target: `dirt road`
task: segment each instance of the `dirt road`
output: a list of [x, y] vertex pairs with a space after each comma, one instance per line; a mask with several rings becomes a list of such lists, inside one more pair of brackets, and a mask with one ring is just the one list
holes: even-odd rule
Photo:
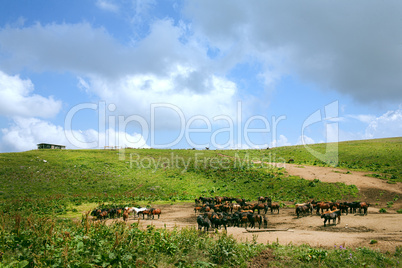
[[357, 186], [359, 190], [366, 189], [375, 189], [382, 190], [395, 193], [402, 196], [402, 183], [392, 184], [387, 183], [387, 181], [376, 178], [365, 176], [370, 173], [366, 172], [351, 171], [329, 167], [322, 167], [302, 165], [291, 164], [277, 163], [269, 163], [272, 165], [279, 167], [284, 167], [287, 173], [291, 175], [299, 176], [305, 179], [310, 180], [318, 179], [322, 181], [331, 183], [340, 182], [344, 183], [348, 185], [352, 185], [353, 184]]

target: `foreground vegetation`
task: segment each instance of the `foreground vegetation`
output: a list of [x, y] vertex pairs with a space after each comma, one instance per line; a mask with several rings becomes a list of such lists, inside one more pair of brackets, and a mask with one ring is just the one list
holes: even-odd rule
[[[106, 202], [111, 205], [126, 206], [159, 202], [172, 203], [179, 201], [191, 201], [200, 196], [223, 196], [242, 197], [253, 201], [259, 196], [270, 196], [275, 201], [301, 202], [312, 199], [331, 200], [342, 200], [359, 199], [358, 190], [354, 185], [324, 183], [318, 180], [309, 181], [296, 177], [287, 177], [283, 169], [270, 167], [264, 161], [269, 157], [279, 159], [293, 159], [297, 164], [328, 165], [311, 157], [300, 146], [262, 150], [216, 151], [138, 149], [116, 150], [37, 150], [20, 153], [0, 154], [0, 267], [105, 267], [109, 266], [118, 267], [179, 267], [246, 266], [253, 257], [256, 262], [261, 254], [268, 255], [271, 265], [279, 267], [297, 266], [351, 267], [364, 265], [397, 267], [401, 258], [401, 248], [390, 254], [366, 249], [318, 249], [307, 246], [285, 246], [274, 243], [269, 245], [256, 244], [254, 240], [241, 244], [225, 234], [203, 234], [194, 229], [171, 230], [148, 228], [140, 228], [135, 224], [129, 226], [121, 222], [116, 222], [110, 225], [90, 220], [84, 215], [81, 220], [81, 211], [87, 211]], [[392, 182], [400, 180], [401, 138], [392, 140], [352, 142], [339, 145], [339, 166], [351, 169], [375, 171], [377, 175]], [[371, 148], [374, 142], [379, 144], [375, 151]], [[68, 219], [67, 215], [74, 215], [75, 219]], [[254, 160], [263, 159], [262, 164]]]
[[208, 234], [198, 231], [193, 228], [176, 229], [172, 230], [158, 229], [149, 226], [145, 230], [138, 228], [137, 224], [127, 225], [123, 222], [117, 222], [108, 226], [103, 223], [90, 221], [86, 216], [80, 221], [63, 220], [32, 215], [24, 217], [18, 214], [11, 216], [2, 213], [0, 227], [0, 267], [212, 267], [216, 266], [231, 267], [246, 267], [251, 258], [253, 262], [266, 264], [276, 267], [317, 267], [397, 267], [402, 256], [402, 249], [398, 247], [394, 253], [383, 253], [365, 248], [348, 249], [335, 245], [333, 249], [318, 249], [306, 245], [300, 246], [272, 244], [265, 245], [257, 244], [255, 240], [241, 243], [224, 233]]

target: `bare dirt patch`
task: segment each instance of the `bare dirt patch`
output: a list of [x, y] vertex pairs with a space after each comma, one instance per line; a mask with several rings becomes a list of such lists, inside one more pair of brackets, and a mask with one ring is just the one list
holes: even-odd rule
[[[296, 245], [307, 244], [314, 246], [328, 248], [332, 248], [336, 245], [342, 245], [348, 247], [368, 247], [378, 249], [382, 251], [394, 251], [396, 246], [402, 246], [402, 215], [394, 213], [380, 214], [377, 210], [369, 208], [369, 213], [366, 217], [358, 214], [341, 215], [341, 223], [335, 225], [331, 223], [325, 227], [323, 225], [323, 220], [317, 215], [308, 216], [297, 218], [293, 208], [283, 208], [279, 214], [272, 214], [268, 212], [268, 228], [271, 229], [289, 230], [285, 231], [247, 232], [245, 228], [229, 227], [227, 232], [232, 235], [239, 241], [252, 241], [254, 235], [259, 243], [267, 243], [278, 242], [282, 244], [287, 244], [291, 243]], [[141, 228], [146, 228], [149, 224], [159, 228], [165, 228], [169, 229], [190, 227], [197, 228], [196, 217], [193, 210], [194, 205], [190, 203], [181, 203], [172, 205], [159, 205], [154, 207], [161, 208], [162, 212], [160, 219], [155, 218], [154, 220], [149, 219], [135, 218], [131, 214], [127, 224], [139, 222]], [[377, 240], [377, 244], [370, 244], [370, 240]], [[112, 219], [106, 222], [111, 223]], [[224, 230], [217, 230], [221, 232]]]
[[339, 182], [344, 183], [348, 185], [356, 185], [360, 191], [362, 188], [383, 190], [397, 194], [402, 195], [402, 183], [390, 184], [383, 180], [371, 177], [366, 176], [369, 172], [349, 171], [347, 170], [329, 167], [324, 167], [301, 165], [294, 164], [274, 163], [269, 163], [278, 167], [284, 167], [289, 175], [299, 176], [305, 179], [310, 180], [318, 179], [324, 182], [334, 183]]
[[275, 257], [272, 251], [273, 250], [268, 249], [263, 251], [257, 256], [250, 260], [248, 267], [251, 268], [257, 268], [264, 267], [268, 267], [271, 261], [276, 259], [275, 258]]

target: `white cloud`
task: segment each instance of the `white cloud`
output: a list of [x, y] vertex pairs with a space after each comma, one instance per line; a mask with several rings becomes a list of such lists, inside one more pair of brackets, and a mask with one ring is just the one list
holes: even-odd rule
[[[127, 48], [121, 45], [115, 40], [102, 28], [94, 28], [87, 23], [69, 24], [50, 24], [42, 26], [38, 23], [29, 27], [19, 28], [13, 28], [7, 27], [0, 30], [0, 45], [2, 51], [9, 54], [9, 57], [2, 59], [2, 66], [13, 70], [22, 68], [28, 66], [32, 69], [38, 71], [68, 71], [79, 74], [101, 73], [110, 76], [115, 75], [128, 67], [129, 61], [133, 62], [133, 55], [128, 55]], [[122, 62], [123, 58], [127, 59]]]
[[361, 122], [365, 123], [369, 123], [373, 121], [376, 117], [373, 115], [367, 115], [362, 114], [358, 115], [348, 115], [345, 117], [355, 119]]
[[130, 22], [135, 25], [142, 24], [145, 22], [144, 20], [148, 19], [150, 15], [149, 16], [150, 11], [155, 5], [156, 4], [155, 0], [133, 0], [132, 3], [132, 9], [130, 9], [130, 17]]
[[[65, 130], [60, 126], [55, 125], [49, 122], [35, 118], [29, 118], [15, 117], [12, 126], [1, 129], [1, 133], [0, 152], [26, 151], [29, 150], [36, 149], [38, 143], [47, 143], [64, 145], [69, 149], [103, 148], [105, 146], [134, 147], [132, 148], [149, 148], [145, 140], [140, 134], [123, 132], [112, 129], [108, 129], [103, 133], [90, 129], [82, 131], [80, 130], [72, 130], [72, 135], [75, 139], [67, 138]], [[90, 145], [95, 142], [96, 146]], [[76, 146], [79, 142], [80, 146]]]
[[[123, 46], [102, 28], [94, 28], [87, 23], [71, 24], [50, 24], [46, 25], [36, 24], [32, 26], [23, 28], [6, 28], [0, 29], [0, 44], [3, 51], [9, 53], [10, 57], [0, 64], [13, 69], [18, 69], [27, 66], [36, 70], [67, 71], [72, 72], [78, 76], [80, 88], [87, 91], [89, 87], [85, 79], [91, 79], [94, 93], [107, 101], [114, 101], [116, 105], [120, 106], [115, 95], [119, 94], [122, 101], [135, 99], [138, 103], [148, 103], [160, 101], [167, 98], [167, 102], [184, 106], [203, 107], [208, 103], [216, 110], [226, 109], [227, 103], [233, 95], [234, 84], [225, 78], [219, 70], [220, 67], [208, 58], [206, 45], [186, 34], [185, 24], [173, 25], [173, 21], [166, 19], [155, 21], [151, 24], [149, 34], [144, 38], [135, 42], [132, 46]], [[223, 93], [229, 93], [227, 97]]]
[[371, 121], [366, 129], [365, 134], [365, 138], [375, 138], [394, 137], [398, 137], [402, 136], [402, 109], [398, 108], [400, 109], [393, 111], [389, 111]]
[[292, 144], [288, 141], [287, 137], [281, 134], [280, 136], [279, 134], [279, 139], [275, 140], [271, 142], [271, 146], [269, 147], [278, 147], [285, 146], [289, 146]]
[[[128, 76], [123, 79], [111, 81], [99, 78], [92, 78], [89, 84], [92, 92], [95, 92], [100, 98], [116, 105], [116, 114], [127, 116], [134, 115], [138, 115], [146, 119], [149, 125], [152, 123], [157, 128], [167, 129], [180, 128], [180, 123], [186, 123], [180, 121], [180, 115], [185, 121], [195, 116], [201, 115], [206, 117], [213, 124], [218, 122], [213, 120], [213, 117], [222, 115], [234, 118], [236, 114], [237, 103], [235, 98], [237, 91], [236, 84], [221, 77], [214, 76], [208, 77], [199, 81], [206, 90], [199, 90], [195, 92], [180, 81], [182, 78], [186, 79], [188, 75], [191, 75], [191, 70], [179, 66], [177, 70], [164, 77], [160, 77], [151, 74], [145, 75], [136, 75]], [[155, 118], [151, 118], [151, 104], [160, 108], [155, 109]]]
[[318, 142], [315, 142], [312, 138], [305, 135], [304, 136], [300, 136], [297, 141], [296, 145], [314, 144]]
[[97, 0], [96, 3], [96, 4], [100, 9], [111, 12], [117, 13], [119, 10], [119, 6], [112, 2], [113, 1], [101, 0]]
[[53, 125], [48, 122], [39, 119], [31, 118], [26, 118], [16, 117], [12, 126], [5, 129], [1, 129], [2, 134], [1, 141], [2, 148], [0, 148], [3, 152], [32, 150], [37, 148], [36, 144], [41, 143], [65, 144], [65, 139], [63, 134], [63, 130], [61, 127]]
[[17, 76], [10, 76], [1, 71], [0, 72], [0, 115], [7, 116], [25, 116], [30, 117], [34, 116], [47, 118], [55, 116], [61, 108], [61, 102], [54, 100], [52, 96], [46, 98], [36, 94], [33, 94], [34, 90], [34, 86], [30, 80], [24, 80]]
[[[19, 28], [13, 28], [7, 27], [0, 30], [0, 45], [1, 51], [9, 56], [1, 58], [0, 67], [18, 70], [27, 66], [35, 71], [68, 71], [82, 77], [95, 75], [111, 79], [118, 79], [127, 75], [148, 74], [159, 76], [166, 76], [179, 65], [188, 67], [192, 69], [192, 74], [203, 77], [213, 74], [215, 68], [206, 55], [206, 48], [190, 38], [186, 38], [187, 42], [183, 43], [185, 31], [182, 26], [174, 26], [172, 20], [156, 20], [151, 24], [149, 34], [145, 37], [130, 45], [123, 45], [103, 28], [94, 28], [89, 23], [66, 24], [52, 24], [42, 25], [38, 23], [29, 27]], [[187, 80], [183, 80], [193, 87], [197, 86], [197, 79], [193, 82]]]

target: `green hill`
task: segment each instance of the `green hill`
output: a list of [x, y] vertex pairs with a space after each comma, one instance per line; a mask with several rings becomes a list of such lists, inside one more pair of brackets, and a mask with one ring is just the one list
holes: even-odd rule
[[[334, 200], [357, 195], [357, 188], [339, 183], [335, 184], [308, 181], [297, 177], [286, 177], [282, 169], [274, 168], [265, 164], [256, 164], [244, 157], [226, 157], [231, 151], [163, 150], [153, 149], [132, 149], [123, 151], [113, 150], [48, 150], [35, 150], [19, 153], [10, 153], [0, 154], [0, 201], [4, 211], [28, 209], [42, 213], [65, 213], [68, 207], [75, 204], [109, 202], [130, 204], [140, 201], [149, 202], [159, 200], [170, 202], [181, 200], [192, 200], [199, 196], [232, 196], [255, 200], [259, 196], [269, 196], [278, 201], [303, 201], [309, 199], [321, 199]], [[255, 154], [260, 151], [246, 151]], [[240, 151], [239, 155], [244, 155], [244, 151]]]
[[[172, 203], [179, 200], [192, 200], [199, 196], [232, 196], [255, 200], [259, 196], [269, 196], [275, 201], [305, 201], [311, 199], [331, 200], [358, 199], [358, 189], [353, 185], [324, 183], [318, 180], [310, 181], [293, 176], [287, 177], [283, 169], [271, 167], [264, 162], [294, 159], [295, 163], [315, 165], [329, 165], [309, 154], [302, 145], [264, 150], [235, 150], [215, 151], [138, 149], [118, 150], [36, 150], [19, 153], [0, 153], [0, 267], [87, 267], [91, 266], [120, 267], [171, 267], [175, 266], [188, 267], [246, 267], [251, 258], [263, 250], [276, 256], [274, 266], [283, 267], [321, 266], [326, 267], [350, 265], [350, 260], [345, 258], [352, 255], [361, 263], [372, 263], [377, 266], [396, 266], [400, 258], [400, 248], [396, 248], [395, 255], [386, 255], [369, 249], [327, 250], [314, 248], [307, 245], [299, 246], [282, 246], [275, 242], [267, 246], [252, 242], [239, 242], [224, 233], [214, 235], [197, 232], [193, 227], [179, 230], [156, 229], [150, 226], [144, 231], [136, 223], [128, 225], [121, 221], [107, 225], [84, 216], [81, 221], [66, 220], [66, 214], [82, 217], [80, 211], [92, 209], [99, 204], [108, 202], [112, 205], [129, 205], [162, 202]], [[339, 143], [338, 167], [370, 171], [392, 182], [401, 180], [401, 138]], [[325, 150], [325, 144], [310, 145], [315, 150]]]
[[[300, 201], [311, 199], [337, 200], [356, 195], [358, 190], [353, 186], [347, 186], [343, 184], [314, 183], [295, 177], [286, 177], [281, 169], [273, 168], [266, 164], [257, 164], [256, 160], [269, 161], [277, 161], [293, 159], [295, 163], [315, 165], [329, 165], [311, 155], [303, 146], [290, 146], [263, 150], [225, 150], [217, 151], [143, 149], [111, 150], [34, 150], [25, 152], [0, 154], [0, 200], [5, 210], [29, 208], [42, 213], [64, 213], [69, 205], [90, 202], [110, 202], [131, 203], [161, 200], [172, 202], [179, 200], [192, 200], [200, 195], [209, 196], [226, 196], [243, 197], [252, 201], [259, 196], [270, 196], [279, 201]], [[374, 176], [388, 179], [390, 182], [401, 181], [402, 138], [341, 142], [338, 147], [339, 156], [338, 167], [373, 172]], [[313, 150], [325, 152], [325, 144], [309, 145]]]

